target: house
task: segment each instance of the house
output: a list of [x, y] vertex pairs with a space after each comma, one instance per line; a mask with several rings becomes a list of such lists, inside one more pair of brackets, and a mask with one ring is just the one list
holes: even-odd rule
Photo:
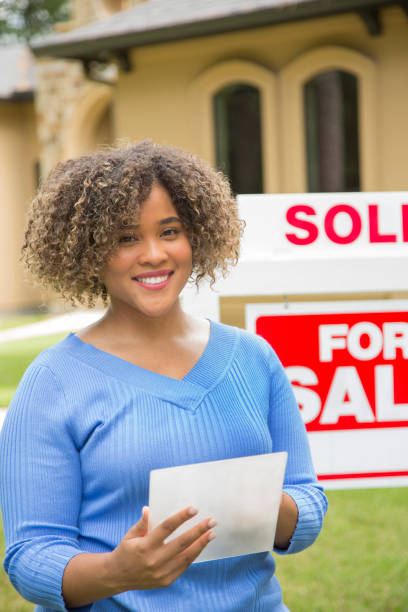
[[236, 193], [278, 192], [407, 190], [408, 186], [405, 149], [408, 138], [408, 0], [202, 0], [150, 0], [129, 2], [110, 0], [75, 0], [76, 17], [66, 31], [58, 31], [33, 44], [32, 50], [37, 59], [36, 107], [41, 167], [44, 174], [59, 160], [84, 153], [103, 143], [147, 138], [188, 148], [228, 173]]

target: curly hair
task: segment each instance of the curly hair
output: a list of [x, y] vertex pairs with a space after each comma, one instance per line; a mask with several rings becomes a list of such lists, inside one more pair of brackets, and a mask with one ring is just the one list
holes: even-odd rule
[[28, 269], [41, 285], [53, 288], [65, 299], [93, 307], [98, 297], [107, 302], [107, 294], [102, 277], [105, 266], [118, 247], [117, 235], [120, 228], [138, 215], [141, 206], [149, 195], [153, 185], [157, 183], [166, 189], [181, 220], [192, 248], [192, 276], [197, 286], [205, 276], [214, 284], [217, 268], [225, 276], [230, 266], [237, 263], [244, 223], [238, 218], [236, 202], [227, 180], [223, 174], [214, 170], [200, 158], [178, 148], [144, 141], [124, 148], [109, 148], [58, 164], [42, 185], [29, 210], [22, 257]]

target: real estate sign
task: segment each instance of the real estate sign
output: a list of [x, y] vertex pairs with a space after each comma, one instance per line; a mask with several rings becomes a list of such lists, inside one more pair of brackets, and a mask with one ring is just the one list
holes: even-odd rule
[[408, 484], [408, 302], [397, 300], [369, 301], [363, 300], [342, 302], [302, 302], [285, 305], [277, 304], [250, 304], [246, 305], [247, 327], [265, 338], [278, 353], [293, 387], [308, 433], [315, 465], [319, 478], [328, 486], [367, 486]]
[[[408, 485], [408, 301], [391, 299], [397, 296], [408, 297], [408, 192], [362, 192], [354, 193], [241, 195], [238, 199], [239, 213], [246, 226], [239, 263], [227, 278], [218, 280], [215, 293], [207, 288], [186, 295], [186, 307], [199, 315], [219, 317], [221, 298], [234, 298], [234, 307], [246, 309], [246, 325], [249, 330], [264, 336], [277, 352], [291, 381], [307, 429], [317, 473], [327, 487], [347, 487]], [[223, 322], [231, 323], [224, 315]]]

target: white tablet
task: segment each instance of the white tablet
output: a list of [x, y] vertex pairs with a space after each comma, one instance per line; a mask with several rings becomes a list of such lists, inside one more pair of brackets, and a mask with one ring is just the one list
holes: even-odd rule
[[167, 539], [170, 540], [207, 517], [213, 517], [219, 524], [215, 527], [216, 538], [210, 542], [194, 562], [199, 562], [271, 550], [273, 546], [287, 458], [287, 452], [266, 454], [152, 470], [150, 474], [149, 507], [149, 530], [153, 529], [164, 520], [184, 508], [190, 506], [196, 507], [199, 511], [197, 515], [185, 523]]

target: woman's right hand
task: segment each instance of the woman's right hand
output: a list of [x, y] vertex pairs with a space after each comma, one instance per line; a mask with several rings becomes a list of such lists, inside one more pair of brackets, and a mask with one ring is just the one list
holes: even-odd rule
[[112, 578], [112, 587], [121, 592], [136, 589], [144, 590], [169, 586], [185, 571], [211, 540], [215, 537], [215, 533], [211, 530], [216, 524], [215, 520], [208, 518], [177, 537], [166, 543], [165, 541], [177, 528], [197, 514], [197, 510], [191, 507], [184, 509], [165, 520], [148, 534], [148, 507], [144, 507], [141, 518], [138, 523], [132, 526], [118, 546], [109, 555], [109, 573]]

